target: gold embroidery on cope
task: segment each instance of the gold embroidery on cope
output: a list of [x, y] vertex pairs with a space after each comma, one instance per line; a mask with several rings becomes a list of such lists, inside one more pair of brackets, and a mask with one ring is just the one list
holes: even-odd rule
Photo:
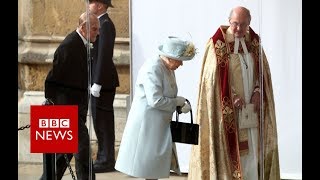
[[221, 67], [224, 67], [226, 63], [227, 59], [226, 57], [225, 57], [227, 53], [226, 48], [226, 44], [220, 40], [218, 40], [216, 44], [215, 43], [217, 57], [218, 63], [221, 64]]

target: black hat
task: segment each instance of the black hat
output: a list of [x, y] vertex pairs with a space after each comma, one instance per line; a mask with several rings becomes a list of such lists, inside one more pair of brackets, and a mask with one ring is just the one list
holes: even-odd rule
[[89, 2], [95, 1], [103, 3], [107, 5], [109, 6], [107, 7], [113, 7], [111, 8], [115, 7], [111, 4], [111, 0], [89, 0]]

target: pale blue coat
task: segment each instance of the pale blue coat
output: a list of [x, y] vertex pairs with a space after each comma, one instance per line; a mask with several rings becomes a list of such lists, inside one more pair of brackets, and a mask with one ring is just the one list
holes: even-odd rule
[[135, 93], [121, 142], [115, 168], [119, 171], [134, 177], [147, 178], [152, 179], [169, 178], [171, 159], [175, 153], [172, 153], [175, 146], [172, 140], [170, 129], [170, 122], [177, 105], [176, 99], [178, 90], [176, 83], [174, 71], [168, 70], [160, 58], [158, 57], [146, 61], [139, 71], [135, 86]]

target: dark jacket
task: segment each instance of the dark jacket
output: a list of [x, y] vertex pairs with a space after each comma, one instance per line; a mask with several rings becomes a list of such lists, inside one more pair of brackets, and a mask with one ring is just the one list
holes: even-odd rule
[[100, 27], [99, 34], [95, 43], [94, 42], [93, 57], [92, 79], [92, 84], [94, 83], [98, 84], [102, 86], [101, 91], [105, 91], [112, 90], [119, 86], [119, 82], [118, 75], [116, 68], [113, 61], [114, 46], [116, 34], [115, 26], [107, 13], [99, 18], [100, 23]]
[[45, 83], [45, 98], [54, 98], [56, 91], [62, 89], [67, 89], [77, 91], [88, 91], [88, 76], [87, 53], [86, 48], [81, 38], [77, 32], [74, 31], [69, 34], [66, 37], [61, 43], [56, 50], [54, 54], [53, 65], [52, 69], [49, 72], [46, 78]]

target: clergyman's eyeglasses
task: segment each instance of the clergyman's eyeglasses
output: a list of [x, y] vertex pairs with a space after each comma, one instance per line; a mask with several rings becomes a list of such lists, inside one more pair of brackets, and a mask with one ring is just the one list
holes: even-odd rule
[[240, 24], [236, 22], [232, 22], [232, 24], [230, 21], [230, 25], [234, 28], [238, 27], [243, 28], [245, 28], [249, 26], [247, 23], [244, 23]]

